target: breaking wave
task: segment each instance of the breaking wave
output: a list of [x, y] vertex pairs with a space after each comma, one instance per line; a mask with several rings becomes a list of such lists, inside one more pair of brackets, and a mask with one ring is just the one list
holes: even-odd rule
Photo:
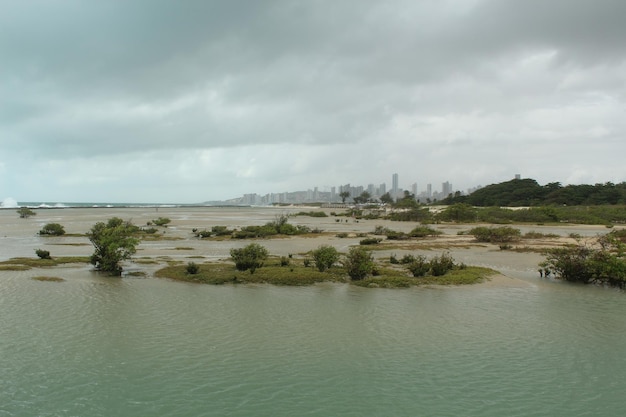
[[17, 208], [18, 206], [18, 202], [14, 199], [10, 197], [6, 197], [0, 204], [0, 207], [5, 208]]

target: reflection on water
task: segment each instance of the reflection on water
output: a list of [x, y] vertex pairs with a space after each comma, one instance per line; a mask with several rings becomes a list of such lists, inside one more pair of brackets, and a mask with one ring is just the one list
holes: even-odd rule
[[0, 415], [178, 416], [321, 415], [418, 415], [525, 416], [620, 415], [623, 404], [622, 394], [626, 379], [626, 360], [621, 351], [626, 344], [624, 293], [616, 291], [535, 281], [526, 286], [395, 290], [353, 288], [347, 285], [328, 284], [304, 288], [286, 288], [267, 286], [200, 286], [153, 279], [102, 279], [84, 270], [66, 270], [63, 283], [31, 281], [27, 272], [2, 272], [0, 288]]

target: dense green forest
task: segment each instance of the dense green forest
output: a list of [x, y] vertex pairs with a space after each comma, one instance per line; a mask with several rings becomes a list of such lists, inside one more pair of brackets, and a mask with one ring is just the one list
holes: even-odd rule
[[608, 182], [603, 184], [587, 185], [571, 185], [563, 186], [557, 182], [551, 183], [541, 186], [533, 179], [516, 179], [508, 181], [490, 185], [477, 190], [469, 195], [461, 195], [457, 193], [439, 202], [448, 205], [459, 203], [465, 203], [473, 206], [484, 207], [494, 207], [547, 206], [554, 205], [581, 206], [626, 204], [626, 182], [615, 184]]

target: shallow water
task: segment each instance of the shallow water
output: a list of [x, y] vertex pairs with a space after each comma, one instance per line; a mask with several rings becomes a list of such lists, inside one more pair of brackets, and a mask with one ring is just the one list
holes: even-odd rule
[[2, 274], [0, 305], [0, 415], [19, 416], [138, 416], [352, 415], [357, 416], [406, 415], [529, 416], [619, 415], [623, 409], [623, 388], [626, 384], [626, 334], [624, 293], [616, 291], [543, 282], [512, 288], [489, 287], [399, 290], [363, 289], [337, 284], [300, 288], [261, 286], [203, 286], [152, 279], [102, 279], [85, 270], [67, 270], [65, 283], [37, 282], [22, 273]]
[[[511, 255], [499, 259], [499, 267], [509, 267], [508, 275], [523, 279], [520, 285], [390, 290], [358, 288], [343, 284], [326, 284], [303, 288], [263, 286], [205, 286], [148, 278], [111, 279], [97, 276], [86, 267], [22, 272], [0, 271], [0, 416], [399, 416], [614, 416], [623, 414], [623, 395], [626, 384], [626, 300], [624, 292], [545, 281], [531, 274], [532, 268]], [[21, 256], [30, 256], [38, 238], [6, 228], [2, 246]], [[65, 283], [41, 282], [30, 279], [41, 274], [64, 277]], [[474, 254], [481, 263], [493, 263], [495, 258], [486, 250]], [[470, 256], [470, 252], [459, 250], [455, 257]]]

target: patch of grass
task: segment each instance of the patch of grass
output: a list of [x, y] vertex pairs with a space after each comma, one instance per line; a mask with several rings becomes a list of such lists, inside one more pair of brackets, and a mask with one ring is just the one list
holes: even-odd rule
[[300, 263], [293, 262], [288, 266], [281, 266], [279, 260], [270, 259], [263, 267], [256, 269], [254, 274], [244, 271], [237, 271], [232, 263], [203, 263], [197, 274], [188, 274], [184, 264], [170, 265], [159, 270], [155, 273], [155, 277], [188, 282], [218, 285], [227, 284], [265, 284], [295, 286], [304, 286], [322, 282], [347, 282], [361, 287], [384, 288], [404, 288], [425, 285], [465, 285], [478, 283], [486, 280], [498, 271], [480, 267], [466, 267], [462, 269], [455, 269], [442, 276], [436, 277], [429, 276], [418, 278], [412, 277], [406, 270], [376, 266], [376, 276], [366, 278], [362, 280], [350, 280], [343, 267], [333, 267], [323, 273], [312, 267], [307, 267]]
[[288, 267], [282, 266], [277, 262], [276, 264], [266, 265], [255, 270], [254, 275], [246, 271], [237, 271], [232, 263], [204, 263], [197, 274], [188, 274], [185, 265], [170, 265], [155, 272], [156, 277], [188, 282], [193, 282], [217, 285], [231, 283], [241, 283], [245, 284], [256, 283], [264, 283], [276, 285], [289, 285], [294, 286], [311, 285], [318, 282], [345, 282], [346, 278], [342, 268], [333, 268], [324, 272], [320, 272], [316, 269], [293, 264]]
[[525, 239], [532, 239], [553, 238], [557, 238], [561, 237], [558, 234], [550, 233], [545, 234], [540, 232], [532, 231], [530, 231], [521, 236]]
[[25, 271], [31, 269], [31, 267], [30, 266], [15, 264], [0, 264], [0, 271]]
[[546, 249], [545, 247], [537, 247], [521, 246], [517, 246], [512, 248], [509, 250], [514, 252], [521, 253], [538, 253], [542, 254], [545, 253]]
[[31, 278], [34, 280], [48, 282], [63, 282], [66, 280], [65, 279], [57, 277], [47, 276], [36, 276]]
[[147, 275], [146, 272], [142, 271], [133, 271], [125, 274], [126, 276], [137, 277], [144, 277]]
[[142, 241], [172, 241], [183, 240], [183, 238], [181, 237], [177, 237], [170, 234], [160, 234], [156, 233], [154, 234], [142, 234], [138, 236]]
[[358, 281], [351, 282], [357, 286], [373, 288], [403, 288], [415, 286], [432, 285], [467, 285], [480, 283], [488, 280], [490, 276], [497, 274], [497, 271], [488, 268], [468, 266], [462, 269], [455, 269], [441, 276], [428, 276], [416, 278], [412, 277], [401, 271], [390, 269], [381, 270], [380, 276], [371, 277]]
[[389, 243], [386, 241], [378, 245], [372, 246], [370, 250], [411, 250], [415, 251], [420, 250], [443, 250], [453, 248], [457, 248], [468, 249], [472, 247], [485, 247], [486, 245], [474, 243], [469, 243], [465, 242], [461, 243], [446, 242], [438, 243], [421, 242], [409, 241], [404, 241], [401, 243], [394, 241], [394, 243]]
[[50, 259], [28, 258], [23, 257], [13, 258], [9, 260], [0, 262], [0, 269], [7, 270], [26, 270], [24, 269], [6, 269], [2, 267], [21, 266], [26, 267], [26, 269], [32, 268], [51, 267], [68, 264], [79, 263], [90, 263], [90, 258], [88, 257], [73, 256], [75, 257], [54, 257]]
[[157, 260], [149, 258], [140, 258], [136, 259], [133, 259], [133, 262], [137, 264], [157, 264], [159, 263]]

